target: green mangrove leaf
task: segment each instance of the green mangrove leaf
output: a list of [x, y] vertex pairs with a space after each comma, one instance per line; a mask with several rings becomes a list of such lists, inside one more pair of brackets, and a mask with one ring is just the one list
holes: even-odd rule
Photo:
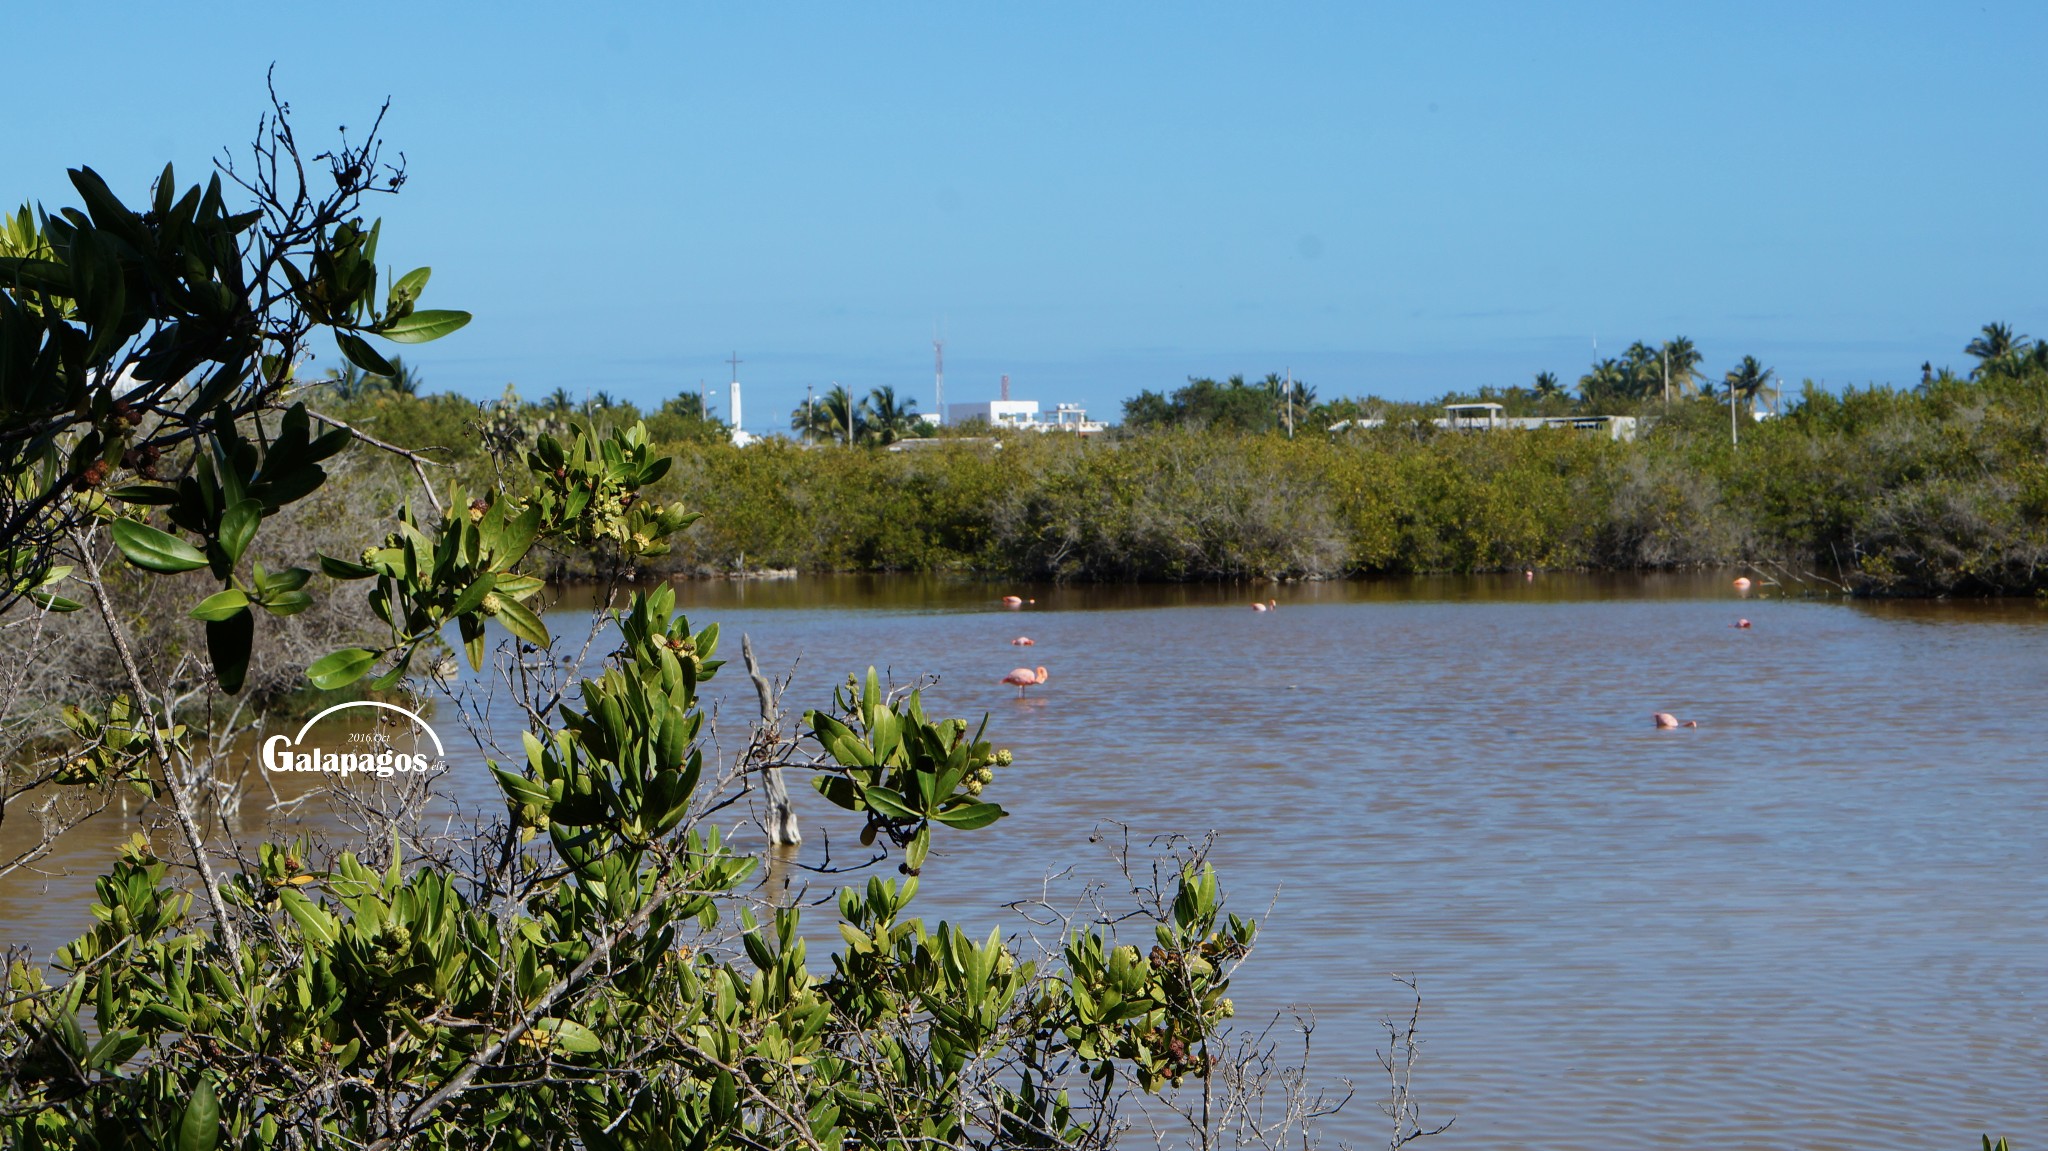
[[221, 548], [228, 558], [230, 565], [238, 563], [257, 530], [262, 517], [262, 504], [255, 499], [245, 498], [233, 504], [223, 513], [218, 533]]
[[546, 648], [550, 645], [550, 636], [544, 624], [538, 616], [516, 600], [500, 599], [497, 618], [514, 636], [537, 647]]
[[951, 808], [934, 814], [933, 819], [948, 826], [962, 830], [972, 830], [989, 825], [1007, 814], [998, 804], [978, 802]]
[[331, 653], [312, 664], [307, 670], [307, 677], [314, 686], [322, 690], [332, 690], [353, 683], [369, 672], [379, 658], [377, 652], [359, 648], [348, 648]]
[[414, 311], [380, 329], [377, 334], [388, 340], [401, 343], [424, 343], [440, 338], [462, 328], [472, 319], [471, 314], [465, 311], [437, 309]]
[[360, 369], [371, 374], [389, 378], [396, 374], [391, 365], [361, 337], [348, 332], [335, 331], [336, 343], [346, 359]]
[[113, 521], [111, 533], [116, 546], [132, 565], [168, 575], [205, 567], [208, 561], [197, 548], [181, 538], [133, 520], [124, 518]]
[[178, 1130], [176, 1151], [214, 1151], [218, 1145], [222, 1127], [218, 1097], [209, 1078], [202, 1072], [186, 1106]]
[[322, 572], [331, 578], [349, 580], [368, 578], [378, 574], [376, 569], [354, 562], [319, 554], [318, 558]]
[[189, 614], [191, 618], [212, 622], [224, 620], [247, 609], [250, 601], [244, 592], [231, 588], [211, 595], [191, 610]]

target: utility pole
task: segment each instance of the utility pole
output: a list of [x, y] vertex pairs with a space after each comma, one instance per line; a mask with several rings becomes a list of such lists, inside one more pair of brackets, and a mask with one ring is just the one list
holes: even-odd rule
[[1294, 423], [1292, 407], [1293, 387], [1291, 376], [1291, 366], [1286, 371], [1286, 380], [1284, 385], [1285, 415], [1286, 430], [1287, 438], [1292, 439], [1294, 432]]
[[935, 358], [935, 410], [934, 423], [940, 426], [944, 425], [943, 374], [943, 339], [935, 336], [933, 343]]
[[815, 435], [815, 429], [813, 410], [814, 385], [807, 383], [806, 387], [807, 391], [805, 410], [805, 418], [803, 436], [806, 441], [810, 441]]
[[1669, 385], [1669, 353], [1668, 348], [1662, 353], [1663, 371], [1663, 404], [1668, 408], [1670, 398]]

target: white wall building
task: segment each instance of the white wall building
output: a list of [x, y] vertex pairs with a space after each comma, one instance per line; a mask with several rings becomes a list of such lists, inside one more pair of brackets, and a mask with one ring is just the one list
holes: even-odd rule
[[979, 419], [994, 427], [1026, 427], [1038, 422], [1040, 404], [1036, 401], [1024, 400], [996, 400], [948, 404], [946, 423], [956, 425]]
[[990, 427], [1042, 431], [1066, 430], [1081, 433], [1093, 433], [1103, 431], [1106, 425], [1086, 419], [1086, 410], [1075, 404], [1059, 403], [1049, 418], [1041, 412], [1040, 403], [1030, 400], [995, 400], [952, 404], [947, 407], [947, 425], [956, 426], [975, 420], [985, 421]]

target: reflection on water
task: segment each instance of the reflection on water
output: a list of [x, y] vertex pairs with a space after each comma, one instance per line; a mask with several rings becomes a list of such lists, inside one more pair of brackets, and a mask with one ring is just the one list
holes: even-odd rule
[[[748, 632], [767, 666], [794, 667], [789, 710], [820, 702], [846, 673], [875, 663], [900, 680], [934, 674], [929, 709], [991, 718], [991, 732], [1018, 757], [990, 792], [1015, 814], [986, 832], [941, 838], [919, 899], [925, 914], [1023, 928], [1000, 905], [1085, 881], [1115, 878], [1097, 830], [1122, 820], [1136, 837], [1216, 829], [1215, 855], [1241, 912], [1271, 912], [1235, 995], [1245, 1019], [1297, 1002], [1317, 1011], [1317, 1071], [1358, 1080], [1362, 1094], [1332, 1132], [1361, 1144], [1375, 1139], [1378, 1019], [1405, 1006], [1389, 973], [1415, 973], [1427, 999], [1417, 1088], [1436, 1117], [1460, 1116], [1448, 1140], [1477, 1146], [1916, 1147], [2047, 1128], [2048, 864], [2040, 702], [2048, 693], [2048, 611], [2032, 603], [1841, 603], [1756, 594], [1738, 601], [1723, 576], [1542, 576], [1228, 588], [1024, 588], [901, 578], [679, 584], [693, 623], [719, 621], [729, 644]], [[57, 864], [79, 874], [0, 888], [5, 937], [47, 950], [83, 928], [87, 877], [126, 832], [115, 818], [68, 842]], [[855, 830], [800, 787], [805, 863]], [[448, 793], [478, 811], [497, 804], [480, 762], [452, 745]], [[754, 714], [743, 675], [710, 685], [728, 729]], [[1021, 662], [1050, 669], [1026, 700], [996, 680]], [[1699, 729], [1655, 730], [1651, 712], [1698, 719]], [[1251, 612], [1252, 597], [1279, 599], [1278, 611]], [[1000, 595], [1037, 601], [1006, 611]]]

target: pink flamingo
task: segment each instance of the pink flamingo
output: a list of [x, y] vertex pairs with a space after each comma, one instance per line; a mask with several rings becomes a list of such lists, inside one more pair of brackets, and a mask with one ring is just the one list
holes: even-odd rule
[[1010, 641], [1013, 646], [1033, 646], [1036, 642], [1032, 639], [1025, 636], [1020, 636]]
[[1003, 676], [998, 682], [1019, 686], [1021, 699], [1025, 697], [1025, 688], [1045, 683], [1048, 677], [1047, 669], [1042, 665], [1033, 670], [1022, 668], [1017, 668]]
[[1015, 595], [1009, 595], [1002, 597], [1001, 601], [1003, 605], [1014, 609], [1023, 606], [1024, 602], [1023, 598]]
[[1524, 574], [1525, 580], [1532, 581], [1536, 578], [1533, 569], [1525, 569]]
[[1750, 629], [1752, 625], [1750, 620], [1746, 618], [1741, 618], [1732, 626], [1738, 629]]
[[1738, 577], [1733, 582], [1733, 587], [1739, 591], [1748, 591], [1752, 586], [1752, 581], [1746, 577]]
[[1653, 721], [1658, 729], [1686, 727], [1695, 728], [1699, 726], [1696, 720], [1689, 720], [1681, 721], [1672, 714], [1667, 712], [1658, 712], [1653, 714]]
[[1272, 610], [1277, 610], [1277, 599], [1270, 599], [1269, 601], [1263, 602], [1254, 601], [1251, 605], [1252, 609], [1257, 612], [1266, 612]]

